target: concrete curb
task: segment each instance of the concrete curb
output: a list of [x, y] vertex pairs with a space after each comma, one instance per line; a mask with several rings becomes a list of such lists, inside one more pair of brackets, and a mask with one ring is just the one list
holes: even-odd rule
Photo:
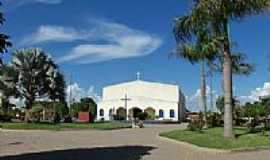
[[179, 141], [164, 137], [160, 136], [157, 137], [160, 139], [160, 140], [172, 143], [176, 143], [180, 145], [184, 146], [188, 148], [194, 149], [198, 151], [201, 151], [215, 153], [217, 154], [224, 153], [222, 154], [231, 153], [233, 152], [230, 150], [215, 149], [209, 148], [200, 147], [196, 145], [191, 144], [186, 142]]
[[159, 139], [169, 142], [174, 143], [176, 143], [182, 145], [189, 148], [199, 150], [197, 151], [202, 151], [216, 153], [221, 153], [226, 154], [231, 153], [248, 152], [254, 152], [264, 150], [270, 150], [270, 146], [262, 146], [254, 148], [231, 149], [226, 150], [222, 149], [217, 149], [202, 147], [192, 144], [187, 142], [179, 141], [165, 137], [159, 136], [158, 135]]

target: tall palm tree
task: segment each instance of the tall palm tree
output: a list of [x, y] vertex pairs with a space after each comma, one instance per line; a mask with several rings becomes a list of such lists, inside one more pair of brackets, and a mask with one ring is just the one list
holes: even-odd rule
[[14, 56], [12, 60], [12, 66], [18, 73], [18, 78], [17, 76], [18, 81], [16, 84], [16, 88], [20, 96], [25, 99], [26, 103], [27, 115], [25, 116], [25, 120], [28, 121], [30, 117], [29, 116], [29, 112], [32, 108], [33, 104], [35, 100], [40, 99], [49, 98], [54, 100], [57, 99], [63, 99], [63, 95], [61, 95], [64, 89], [62, 87], [64, 84], [62, 75], [58, 72], [56, 64], [47, 56], [45, 52], [39, 49], [25, 49], [23, 50], [19, 50], [15, 51]]
[[[202, 29], [198, 29], [196, 35], [195, 39], [192, 43], [188, 42], [184, 42], [180, 44], [177, 48], [176, 52], [174, 52], [175, 55], [179, 57], [184, 58], [188, 60], [193, 64], [196, 62], [200, 62], [200, 69], [201, 85], [200, 89], [201, 99], [201, 106], [204, 112], [203, 117], [204, 123], [205, 121], [205, 126], [203, 127], [207, 128], [208, 127], [207, 122], [207, 107], [206, 86], [206, 62], [211, 63], [211, 61], [213, 61], [217, 58], [215, 54], [212, 52], [216, 52], [218, 51], [212, 40], [209, 38], [211, 37], [207, 32], [207, 31]], [[181, 18], [176, 20], [174, 31], [176, 39], [178, 39], [178, 33], [179, 28], [181, 28], [187, 17], [183, 17]]]
[[233, 96], [232, 83], [232, 56], [231, 51], [230, 30], [229, 26], [232, 21], [242, 19], [250, 15], [255, 14], [259, 14], [267, 10], [270, 6], [270, 0], [194, 0], [193, 8], [186, 21], [187, 22], [182, 29], [178, 32], [179, 38], [183, 41], [192, 41], [193, 36], [202, 25], [210, 30], [214, 33], [213, 39], [217, 40], [220, 50], [223, 60], [223, 78], [225, 103], [224, 124], [224, 137], [229, 138], [234, 138], [232, 116], [232, 100]]

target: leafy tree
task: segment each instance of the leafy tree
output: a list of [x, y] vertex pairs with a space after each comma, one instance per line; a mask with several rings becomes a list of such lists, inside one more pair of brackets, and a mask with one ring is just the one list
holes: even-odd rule
[[[35, 102], [35, 104], [40, 104], [42, 105], [44, 110], [45, 110], [45, 119], [53, 120], [58, 119], [62, 119], [69, 114], [69, 108], [67, 106], [66, 102], [62, 102], [48, 101], [38, 101], [40, 102]], [[59, 121], [55, 121], [53, 122], [57, 122]]]
[[31, 117], [32, 117], [34, 122], [40, 122], [40, 121], [42, 117], [43, 106], [41, 104], [37, 103], [33, 104], [32, 108]]
[[[9, 36], [3, 33], [0, 33], [0, 54], [3, 54], [7, 52], [7, 48], [12, 46], [11, 42], [9, 40]], [[3, 25], [5, 21], [5, 20], [4, 16], [2, 12], [0, 12], [0, 25]], [[0, 57], [0, 64], [2, 65], [3, 63], [2, 59]], [[0, 3], [0, 7], [2, 5], [1, 1]]]
[[65, 103], [66, 92], [65, 91], [66, 85], [64, 77], [65, 76], [56, 69], [54, 69], [49, 76], [50, 76], [49, 94], [49, 98], [53, 100], [54, 101], [58, 101], [64, 103]]
[[90, 112], [92, 115], [96, 116], [97, 114], [97, 105], [95, 101], [91, 98], [89, 97], [85, 97], [80, 100], [80, 102], [73, 103], [71, 106], [72, 116], [73, 116], [77, 117], [78, 113], [78, 112], [82, 111], [86, 112]]
[[232, 84], [232, 76], [233, 72], [232, 65], [232, 61], [231, 42], [229, 34], [229, 25], [232, 21], [242, 19], [250, 15], [261, 13], [270, 7], [270, 0], [199, 0], [201, 1], [195, 0], [193, 2], [193, 7], [189, 15], [185, 16], [185, 20], [181, 22], [183, 27], [179, 29], [177, 34], [177, 38], [184, 42], [188, 42], [195, 40], [192, 38], [202, 26], [210, 32], [213, 32], [213, 37], [211, 38], [215, 45], [219, 47], [220, 51], [215, 53], [222, 57], [223, 61], [223, 77], [225, 109], [224, 116], [224, 137], [229, 138], [234, 137], [233, 129], [233, 125], [232, 104], [233, 95]]
[[[216, 101], [216, 105], [217, 109], [221, 112], [220, 113], [224, 114], [224, 96], [219, 96]], [[233, 108], [239, 104], [240, 102], [235, 98], [233, 98]]]
[[[63, 88], [64, 83], [63, 78], [59, 78], [59, 74], [57, 68], [52, 59], [47, 56], [45, 52], [39, 49], [24, 49], [15, 51], [14, 56], [12, 60], [12, 66], [18, 73], [18, 77], [17, 75], [18, 82], [16, 82], [16, 89], [20, 97], [24, 98], [26, 102], [26, 108], [28, 111], [32, 109], [33, 102], [38, 99], [49, 98], [54, 100], [59, 99], [63, 99], [64, 95], [59, 94], [63, 94], [64, 86]], [[26, 113], [25, 120], [29, 121], [29, 114]], [[58, 85], [59, 80], [57, 79], [61, 79], [59, 86]]]
[[[62, 106], [60, 104], [65, 104], [65, 98], [66, 94], [65, 90], [66, 86], [63, 74], [61, 74], [58, 70], [54, 69], [53, 70], [49, 72], [49, 82], [50, 80], [49, 89], [49, 98], [54, 101], [53, 102], [52, 104], [54, 109], [54, 115], [55, 121], [53, 122], [58, 122], [63, 117], [62, 109], [66, 109], [64, 108], [68, 106]], [[57, 107], [59, 107], [59, 104], [61, 107], [61, 109]], [[55, 67], [53, 63], [52, 66], [54, 66], [56, 69], [56, 65]], [[60, 103], [56, 103], [57, 100]], [[58, 106], [55, 106], [56, 105]]]
[[81, 101], [81, 102], [83, 106], [84, 110], [91, 112], [92, 115], [96, 116], [97, 114], [97, 105], [93, 98], [89, 97], [84, 97], [86, 98], [82, 98]]

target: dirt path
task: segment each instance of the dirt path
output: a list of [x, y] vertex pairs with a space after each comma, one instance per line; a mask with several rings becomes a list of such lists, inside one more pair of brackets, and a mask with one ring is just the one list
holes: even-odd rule
[[224, 153], [202, 150], [161, 138], [157, 134], [161, 132], [184, 127], [179, 125], [156, 125], [141, 129], [129, 129], [109, 131], [39, 131], [0, 131], [0, 160], [51, 160], [141, 160], [139, 159], [148, 160], [228, 160], [268, 160], [270, 156], [270, 150], [264, 150], [251, 152], [233, 153]]

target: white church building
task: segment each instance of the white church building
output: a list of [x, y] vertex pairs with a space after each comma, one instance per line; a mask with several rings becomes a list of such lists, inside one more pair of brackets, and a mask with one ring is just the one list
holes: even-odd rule
[[108, 121], [114, 119], [115, 116], [120, 117], [124, 120], [131, 120], [132, 118], [136, 118], [139, 113], [144, 112], [148, 115], [152, 115], [151, 120], [181, 121], [185, 119], [185, 110], [186, 112], [185, 103], [185, 98], [178, 85], [174, 85], [154, 82], [143, 81], [138, 79], [134, 81], [121, 83], [103, 88], [102, 99], [98, 104], [97, 115], [97, 120], [104, 120]]

